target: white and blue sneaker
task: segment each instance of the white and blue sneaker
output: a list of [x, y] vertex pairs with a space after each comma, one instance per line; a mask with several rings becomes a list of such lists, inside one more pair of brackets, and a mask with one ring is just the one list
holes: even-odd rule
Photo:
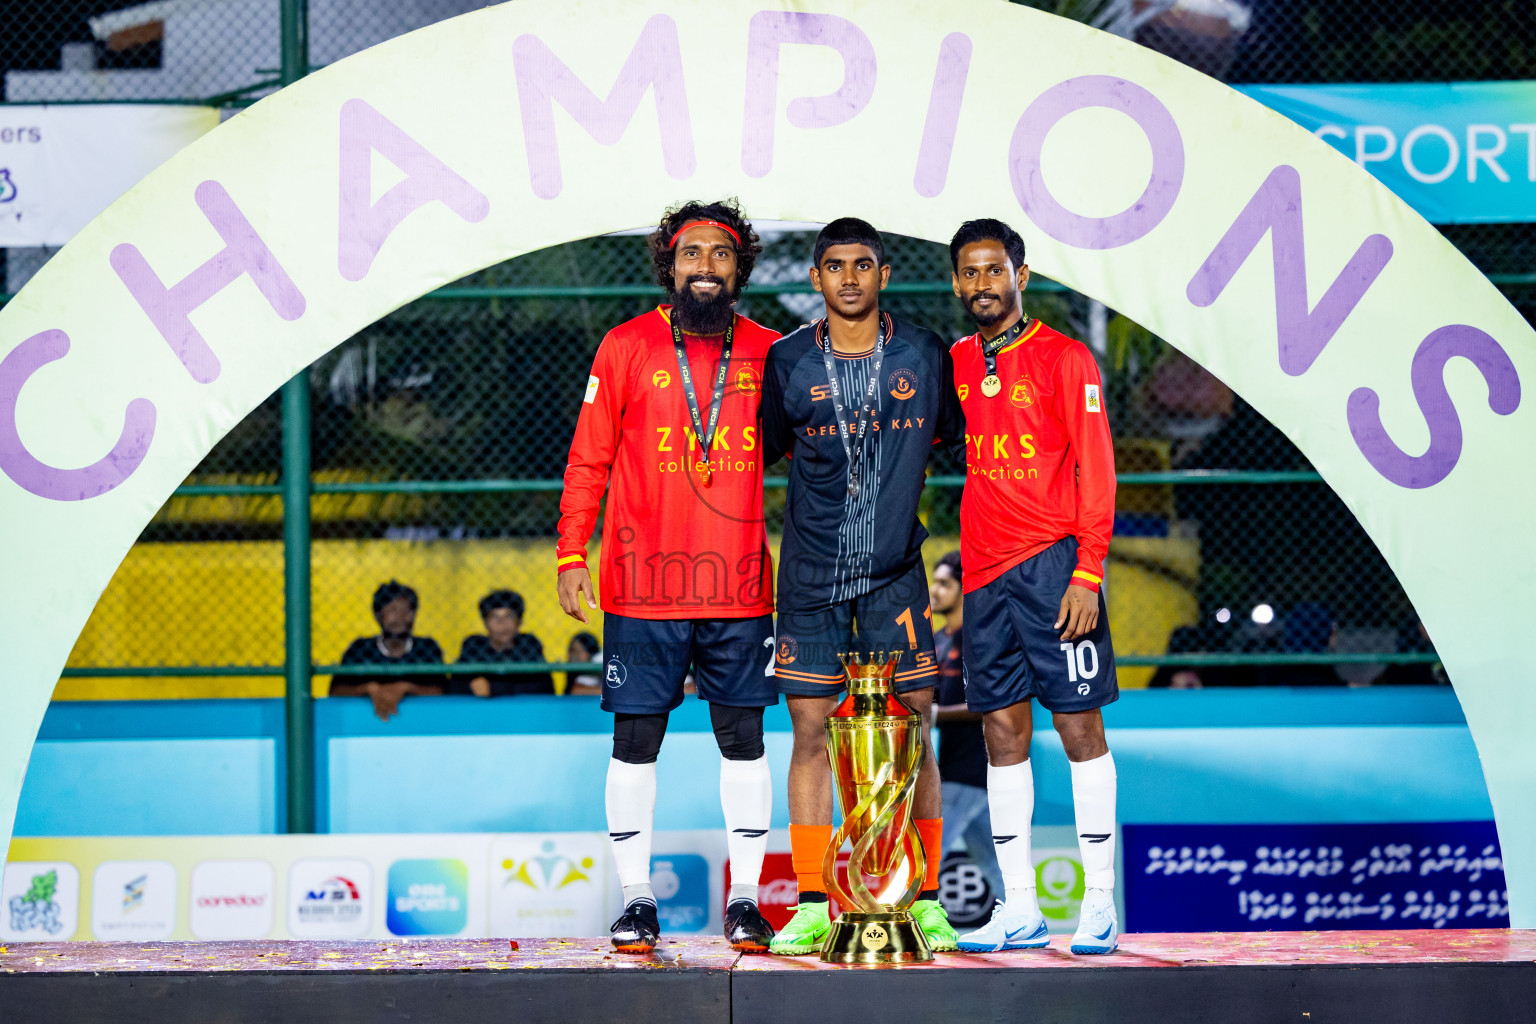
[[998, 901], [987, 925], [958, 937], [958, 949], [969, 952], [994, 952], [1008, 950], [1044, 948], [1049, 944], [1048, 928], [1039, 908], [1035, 888], [1030, 888], [1010, 902]]
[[1106, 954], [1114, 951], [1118, 945], [1118, 920], [1112, 890], [1091, 888], [1086, 891], [1081, 907], [1078, 926], [1070, 947], [1072, 954]]

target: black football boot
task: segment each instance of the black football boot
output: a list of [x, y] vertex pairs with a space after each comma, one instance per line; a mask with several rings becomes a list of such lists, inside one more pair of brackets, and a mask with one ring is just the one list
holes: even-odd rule
[[611, 925], [611, 937], [613, 945], [619, 952], [639, 954], [651, 953], [659, 939], [659, 924], [656, 904], [648, 900], [636, 900], [628, 905], [619, 919]]
[[739, 899], [730, 904], [725, 915], [724, 934], [734, 949], [750, 953], [766, 953], [775, 934], [774, 930], [762, 915], [756, 903], [747, 899]]

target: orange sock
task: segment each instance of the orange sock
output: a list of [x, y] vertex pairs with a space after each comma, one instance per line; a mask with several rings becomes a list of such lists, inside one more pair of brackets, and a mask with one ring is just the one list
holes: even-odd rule
[[822, 863], [834, 830], [832, 825], [799, 825], [791, 823], [789, 827], [792, 864], [796, 876], [799, 893], [826, 893], [826, 888], [822, 875]]
[[914, 823], [919, 833], [923, 846], [926, 860], [926, 873], [922, 891], [936, 890], [939, 885], [939, 877], [942, 858], [942, 835], [943, 827], [942, 818], [935, 819], [914, 819]]

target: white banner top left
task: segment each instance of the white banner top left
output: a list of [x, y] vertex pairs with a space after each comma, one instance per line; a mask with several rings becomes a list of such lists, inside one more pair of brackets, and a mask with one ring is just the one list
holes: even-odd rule
[[20, 105], [0, 107], [0, 247], [61, 246], [113, 202], [163, 162], [220, 123], [218, 109], [203, 106], [130, 104]]

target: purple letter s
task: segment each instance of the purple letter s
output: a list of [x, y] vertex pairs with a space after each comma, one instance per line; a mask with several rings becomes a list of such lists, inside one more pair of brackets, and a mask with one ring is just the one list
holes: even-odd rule
[[1401, 450], [1388, 435], [1379, 417], [1380, 398], [1372, 388], [1357, 388], [1348, 399], [1347, 418], [1352, 436], [1363, 455], [1383, 477], [1403, 488], [1417, 489], [1435, 486], [1451, 472], [1459, 459], [1463, 443], [1460, 420], [1443, 381], [1444, 366], [1451, 358], [1464, 357], [1476, 366], [1488, 384], [1490, 409], [1500, 415], [1509, 415], [1517, 409], [1522, 395], [1517, 371], [1505, 350], [1489, 334], [1467, 325], [1448, 325], [1431, 332], [1420, 345], [1412, 359], [1411, 380], [1415, 399], [1429, 427], [1430, 443], [1423, 455], [1411, 456]]

